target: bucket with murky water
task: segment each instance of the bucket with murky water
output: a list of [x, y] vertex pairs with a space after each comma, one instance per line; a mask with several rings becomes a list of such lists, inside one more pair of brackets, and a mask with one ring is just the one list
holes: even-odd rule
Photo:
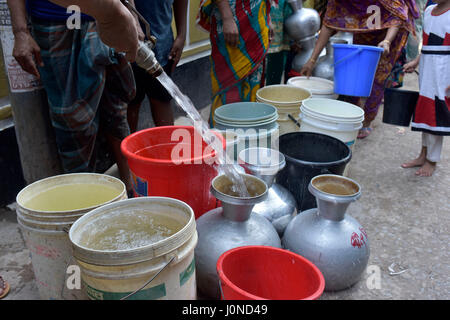
[[182, 201], [165, 197], [143, 197], [125, 200], [98, 208], [81, 217], [70, 229], [69, 237], [73, 247], [74, 256], [80, 267], [82, 280], [89, 298], [95, 300], [154, 300], [158, 299], [169, 300], [187, 300], [196, 299], [196, 289], [194, 251], [197, 241], [195, 217], [192, 208]]
[[75, 221], [91, 210], [99, 206], [127, 198], [125, 185], [118, 179], [107, 175], [88, 173], [76, 173], [60, 175], [40, 180], [29, 185], [20, 191], [16, 198], [17, 206], [17, 217], [26, 245], [30, 252], [32, 265], [40, 297], [46, 300], [51, 299], [61, 300], [76, 299], [86, 299], [84, 292], [79, 288], [67, 288], [66, 282], [69, 275], [66, 270], [70, 265], [74, 265], [72, 250], [68, 235], [68, 230]]

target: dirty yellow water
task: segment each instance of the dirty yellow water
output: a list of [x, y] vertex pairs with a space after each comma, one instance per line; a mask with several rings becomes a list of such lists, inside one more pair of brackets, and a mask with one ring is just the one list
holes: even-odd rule
[[128, 212], [123, 212], [110, 213], [99, 218], [85, 226], [83, 228], [79, 244], [90, 249], [111, 251], [132, 249], [152, 244], [167, 238], [181, 230], [185, 226], [182, 222], [169, 216], [171, 214], [160, 214], [148, 211], [137, 211], [131, 210]]
[[37, 211], [67, 211], [78, 210], [100, 205], [117, 197], [121, 192], [120, 190], [101, 184], [71, 184], [56, 186], [50, 189], [48, 189], [38, 194], [23, 204], [26, 208]]

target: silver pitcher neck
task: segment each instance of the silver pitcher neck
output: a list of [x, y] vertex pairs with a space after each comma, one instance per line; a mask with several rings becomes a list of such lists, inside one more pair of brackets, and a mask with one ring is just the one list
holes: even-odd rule
[[303, 5], [302, 0], [290, 0], [288, 1], [293, 11], [295, 12], [302, 9], [303, 7]]
[[230, 195], [230, 189], [232, 185], [231, 180], [223, 174], [213, 179], [211, 186], [211, 192], [217, 199], [221, 201], [223, 210], [222, 215], [227, 219], [234, 221], [241, 222], [246, 221], [250, 218], [254, 205], [265, 200], [268, 195], [268, 187], [264, 181], [256, 177], [246, 174], [241, 174], [243, 177], [248, 190], [251, 193], [251, 197], [240, 197], [233, 195], [235, 194]]

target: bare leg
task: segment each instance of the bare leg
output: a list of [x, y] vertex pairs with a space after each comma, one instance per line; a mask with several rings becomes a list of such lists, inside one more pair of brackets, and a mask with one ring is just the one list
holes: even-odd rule
[[138, 123], [139, 116], [139, 112], [141, 105], [141, 103], [137, 103], [139, 104], [130, 104], [128, 107], [127, 112], [127, 116], [130, 129], [131, 134], [132, 133], [136, 132]]
[[120, 148], [121, 140], [108, 134], [106, 134], [107, 140], [111, 148], [118, 167], [120, 177], [123, 183], [125, 184], [127, 192], [132, 191], [133, 187], [131, 181], [131, 176], [129, 167], [127, 161], [126, 157], [122, 153]]
[[426, 161], [427, 147], [423, 146], [421, 150], [420, 155], [415, 159], [408, 162], [403, 163], [401, 166], [402, 168], [406, 168], [419, 167], [425, 164]]
[[150, 99], [152, 115], [155, 125], [158, 126], [170, 126], [174, 124], [174, 117], [172, 107], [170, 102], [165, 102], [154, 99]]

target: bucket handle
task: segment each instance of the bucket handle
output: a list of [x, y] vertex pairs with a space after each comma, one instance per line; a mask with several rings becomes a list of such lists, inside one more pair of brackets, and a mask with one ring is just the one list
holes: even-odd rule
[[300, 124], [291, 114], [288, 114], [289, 119], [291, 120], [300, 128], [301, 125]]
[[120, 300], [125, 300], [132, 296], [143, 289], [144, 288], [154, 280], [169, 264], [174, 260], [176, 256], [174, 255], [156, 274], [142, 286], [133, 292], [129, 294], [124, 297], [120, 298]]
[[354, 56], [355, 56], [362, 52], [364, 50], [361, 48], [359, 48], [353, 52], [349, 54], [345, 57], [338, 61], [334, 63], [334, 67], [336, 67], [347, 60], [353, 57]]

